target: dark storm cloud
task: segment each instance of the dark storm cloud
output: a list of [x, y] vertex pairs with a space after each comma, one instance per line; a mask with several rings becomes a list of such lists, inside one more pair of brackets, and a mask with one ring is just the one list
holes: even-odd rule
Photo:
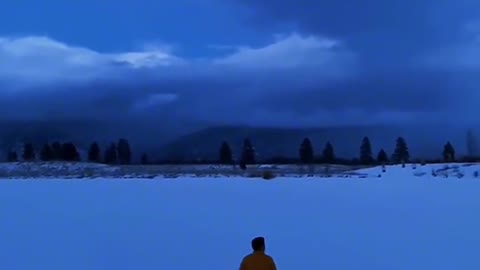
[[[319, 33], [339, 38], [352, 35], [357, 35], [361, 33], [368, 33], [391, 32], [406, 35], [416, 34], [420, 30], [424, 30], [432, 20], [432, 6], [440, 2], [431, 0], [407, 1], [394, 0], [386, 1], [377, 0], [369, 1], [356, 1], [352, 0], [340, 1], [327, 0], [323, 1], [307, 0], [299, 1], [277, 0], [233, 0], [252, 8], [256, 11], [254, 18], [257, 22], [280, 21], [297, 23], [304, 31]], [[415, 30], [408, 33], [400, 33], [400, 29], [406, 29]]]
[[[364, 112], [368, 119], [353, 119], [356, 124], [384, 121], [383, 113], [431, 114], [449, 112], [459, 115], [475, 105], [469, 100], [474, 100], [476, 96], [475, 88], [468, 88], [464, 84], [467, 78], [465, 73], [426, 70], [394, 72], [361, 73], [340, 78], [323, 78], [317, 75], [317, 70], [309, 68], [291, 70], [259, 71], [254, 75], [240, 72], [231, 74], [215, 68], [207, 73], [189, 73], [179, 78], [157, 79], [150, 78], [143, 81], [128, 80], [114, 81], [106, 80], [93, 82], [86, 84], [67, 84], [26, 89], [13, 95], [5, 96], [0, 99], [0, 112], [3, 117], [11, 118], [49, 120], [86, 119], [121, 123], [128, 119], [132, 121], [159, 121], [156, 119], [176, 119], [175, 121], [193, 121], [210, 124], [223, 123], [294, 125], [310, 125], [315, 117], [321, 119], [322, 115], [330, 120], [325, 125], [335, 124], [336, 121], [346, 123], [350, 115], [343, 112], [355, 111]], [[476, 80], [475, 74], [471, 74], [470, 79]], [[397, 121], [394, 117], [388, 121]]]
[[458, 30], [464, 27], [466, 23], [478, 19], [480, 5], [479, 1], [467, 0], [391, 0], [387, 1], [381, 0], [362, 1], [352, 0], [337, 1], [333, 0], [318, 1], [314, 0], [291, 1], [287, 0], [230, 0], [253, 9], [253, 22], [260, 23], [281, 23], [290, 22], [298, 26], [301, 30], [311, 33], [315, 33], [349, 41], [352, 46], [359, 45], [372, 46], [377, 49], [381, 47], [393, 47], [397, 49], [404, 46], [411, 49], [430, 46], [451, 41], [459, 36]]
[[[331, 125], [337, 122], [347, 123], [350, 115], [343, 112], [354, 111], [362, 112], [368, 119], [353, 118], [355, 124], [385, 121], [384, 113], [407, 113], [415, 115], [427, 115], [448, 112], [454, 115], [460, 115], [473, 106], [472, 102], [477, 94], [473, 90], [462, 85], [466, 75], [443, 71], [430, 71], [424, 70], [392, 73], [386, 72], [360, 74], [339, 79], [318, 77], [316, 69], [305, 68], [293, 70], [262, 71], [254, 75], [240, 72], [230, 74], [221, 70], [213, 69], [206, 73], [190, 73], [182, 79], [150, 79], [143, 82], [110, 82], [94, 83], [62, 91], [65, 95], [29, 96], [28, 101], [38, 99], [39, 108], [34, 106], [37, 117], [41, 111], [50, 112], [54, 110], [63, 113], [56, 116], [65, 117], [86, 117], [116, 121], [123, 121], [127, 119], [140, 119], [144, 121], [159, 121], [156, 119], [174, 119], [179, 122], [188, 120], [207, 124], [228, 123], [292, 125], [309, 125], [315, 121], [313, 118], [322, 119], [322, 115], [329, 120], [317, 124]], [[19, 102], [13, 103], [18, 108]], [[388, 120], [395, 122], [395, 117]], [[420, 119], [413, 117], [411, 121]], [[460, 102], [465, 106], [459, 107]], [[460, 93], [457, 89], [463, 89]], [[62, 103], [65, 98], [67, 102]], [[152, 103], [147, 102], [152, 99]]]
[[[438, 121], [449, 118], [458, 121], [473, 121], [469, 114], [476, 111], [475, 101], [480, 98], [476, 89], [480, 81], [477, 75], [480, 67], [474, 60], [480, 57], [480, 48], [478, 44], [480, 9], [480, 2], [468, 0], [452, 1], [421, 0], [417, 1], [389, 0], [358, 1], [354, 0], [339, 1], [329, 0], [324, 1], [308, 0], [299, 1], [277, 0], [231, 0], [236, 3], [253, 10], [248, 18], [253, 25], [268, 28], [273, 24], [283, 25], [290, 24], [303, 33], [332, 38], [338, 40], [356, 55], [357, 73], [351, 78], [332, 81], [315, 80], [309, 85], [304, 85], [300, 80], [283, 84], [277, 87], [289, 87], [293, 90], [286, 94], [269, 96], [265, 94], [263, 100], [270, 100], [264, 105], [271, 110], [291, 110], [298, 118], [302, 115], [318, 115], [332, 113], [329, 117], [339, 119], [352, 116], [341, 112], [352, 111], [363, 112], [366, 117], [373, 117], [387, 114], [391, 116], [388, 121], [382, 116], [382, 121], [393, 122], [397, 121], [396, 114], [408, 114], [411, 121]], [[360, 119], [351, 118], [354, 122]]]
[[[10, 65], [7, 73], [0, 65], [0, 74], [4, 86], [0, 96], [0, 114], [3, 119], [65, 120], [74, 119], [109, 122], [125, 126], [142, 125], [146, 130], [153, 125], [183, 127], [194, 127], [223, 123], [265, 125], [320, 125], [405, 122], [410, 121], [430, 121], [432, 116], [440, 119], [446, 115], [457, 117], [470, 114], [477, 108], [474, 102], [477, 98], [475, 67], [462, 68], [462, 47], [442, 47], [423, 55], [413, 53], [415, 61], [400, 61], [398, 55], [387, 57], [355, 49], [355, 41], [331, 39], [320, 32], [315, 35], [287, 35], [259, 48], [244, 47], [226, 56], [204, 60], [181, 59], [158, 51], [114, 55], [102, 54], [82, 48], [75, 48], [47, 39], [34, 39], [0, 43], [0, 57], [4, 45], [8, 47], [2, 55]], [[12, 46], [27, 56], [32, 53], [35, 57], [20, 61], [10, 56]], [[372, 65], [368, 57], [379, 57], [389, 61], [388, 65]], [[312, 31], [322, 31], [313, 27], [313, 18], [307, 16], [304, 23]], [[477, 54], [477, 48], [468, 43], [468, 59]], [[49, 61], [37, 57], [46, 47], [49, 51]], [[371, 20], [380, 21], [381, 17], [374, 8]], [[336, 35], [348, 35], [348, 27], [344, 26]], [[43, 72], [22, 73], [25, 67]], [[377, 27], [372, 23], [365, 23], [365, 27]], [[451, 57], [443, 57], [453, 52], [460, 52]], [[421, 9], [426, 9], [426, 2], [422, 2]], [[443, 68], [436, 68], [439, 60]], [[9, 80], [14, 74], [16, 79]]]

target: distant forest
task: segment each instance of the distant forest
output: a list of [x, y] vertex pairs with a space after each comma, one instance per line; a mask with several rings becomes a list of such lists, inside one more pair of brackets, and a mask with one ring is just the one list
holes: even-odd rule
[[8, 162], [25, 161], [68, 161], [72, 162], [79, 161], [86, 161], [95, 163], [114, 164], [188, 164], [214, 164], [237, 165], [245, 169], [247, 165], [259, 163], [278, 164], [334, 164], [357, 165], [396, 164], [411, 162], [422, 163], [456, 162], [456, 161], [469, 162], [479, 160], [474, 157], [462, 157], [458, 159], [455, 154], [455, 149], [451, 143], [447, 141], [440, 152], [439, 158], [434, 160], [422, 160], [411, 158], [406, 140], [402, 137], [397, 138], [394, 150], [390, 155], [383, 149], [373, 154], [370, 139], [364, 136], [359, 147], [358, 157], [350, 159], [335, 156], [335, 147], [328, 141], [320, 152], [316, 153], [309, 138], [304, 138], [299, 146], [297, 158], [279, 156], [258, 160], [256, 151], [253, 142], [247, 137], [244, 141], [240, 155], [236, 156], [228, 142], [221, 143], [218, 150], [218, 160], [200, 160], [192, 157], [188, 160], [178, 160], [172, 159], [151, 161], [146, 153], [141, 154], [139, 160], [132, 160], [132, 150], [127, 139], [119, 139], [117, 143], [112, 143], [102, 149], [98, 143], [94, 142], [89, 147], [87, 156], [82, 160], [75, 144], [71, 142], [62, 143], [58, 142], [44, 144], [41, 148], [36, 149], [32, 143], [25, 143], [20, 154], [13, 150], [9, 151], [7, 158]]
[[[32, 143], [25, 143], [21, 152], [21, 158], [15, 150], [8, 151], [7, 158], [8, 162], [25, 161], [68, 161], [73, 162], [78, 161], [82, 161], [78, 150], [74, 143], [70, 142], [62, 143], [58, 142], [44, 144], [38, 152]], [[112, 143], [102, 151], [100, 145], [95, 142], [90, 145], [86, 159], [84, 161], [109, 164], [132, 164], [132, 152], [128, 140], [124, 139], [119, 139], [118, 143]], [[139, 163], [149, 164], [147, 155], [143, 154]]]

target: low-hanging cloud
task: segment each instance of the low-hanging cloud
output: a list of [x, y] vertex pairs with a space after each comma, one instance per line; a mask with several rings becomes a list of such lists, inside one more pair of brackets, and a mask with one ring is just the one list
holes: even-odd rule
[[[315, 126], [341, 124], [386, 123], [424, 120], [428, 121], [434, 116], [459, 115], [473, 108], [472, 98], [478, 98], [470, 84], [465, 83], [465, 77], [476, 82], [470, 66], [470, 73], [456, 70], [435, 68], [427, 59], [441, 59], [433, 54], [413, 66], [402, 66], [389, 69], [374, 69], [365, 62], [365, 56], [342, 40], [330, 38], [317, 33], [308, 35], [296, 33], [273, 39], [271, 43], [260, 47], [240, 47], [229, 55], [207, 59], [188, 59], [175, 55], [175, 51], [166, 50], [152, 46], [143, 51], [102, 53], [91, 49], [70, 45], [45, 37], [0, 38], [0, 81], [2, 88], [0, 95], [0, 113], [3, 119], [56, 120], [80, 119], [124, 123], [150, 122], [159, 125], [171, 123], [234, 124], [298, 126], [304, 125]], [[465, 106], [459, 109], [451, 105], [465, 102]], [[446, 55], [440, 49], [438, 55]]]
[[[480, 98], [480, 93], [476, 90], [480, 80], [477, 75], [480, 70], [479, 60], [480, 54], [480, 16], [479, 12], [480, 2], [468, 0], [451, 0], [441, 1], [429, 0], [411, 1], [393, 0], [389, 1], [377, 0], [365, 2], [353, 0], [339, 1], [328, 0], [324, 1], [306, 0], [299, 2], [284, 0], [231, 0], [229, 1], [251, 9], [249, 20], [256, 27], [267, 27], [289, 24], [299, 32], [320, 36], [324, 35], [340, 41], [355, 54], [357, 70], [361, 70], [354, 78], [332, 82], [326, 87], [320, 87], [324, 82], [317, 82], [316, 90], [311, 90], [298, 109], [303, 109], [313, 113], [307, 103], [320, 103], [321, 95], [326, 102], [319, 107], [329, 112], [354, 110], [368, 113], [370, 120], [378, 111], [391, 116], [390, 121], [396, 122], [401, 119], [393, 116], [399, 114], [412, 116], [405, 121], [453, 121], [478, 122], [471, 115], [478, 112], [475, 104]], [[295, 104], [291, 98], [277, 98], [284, 103]], [[332, 118], [342, 114], [331, 114]], [[298, 95], [292, 98], [301, 99]], [[344, 93], [344, 101], [340, 98]]]
[[[226, 57], [210, 59], [185, 59], [154, 48], [148, 51], [113, 53], [102, 53], [86, 48], [72, 46], [44, 37], [0, 38], [0, 76], [3, 87], [0, 97], [4, 117], [32, 118], [36, 119], [58, 117], [108, 119], [117, 115], [150, 115], [151, 110], [160, 113], [176, 113], [185, 117], [195, 117], [197, 112], [188, 110], [195, 108], [209, 112], [215, 107], [222, 110], [231, 106], [248, 108], [251, 102], [266, 93], [274, 95], [286, 90], [282, 87], [275, 87], [276, 76], [280, 74], [289, 84], [296, 80], [288, 72], [298, 73], [303, 69], [311, 74], [311, 78], [337, 79], [354, 72], [354, 57], [346, 48], [338, 48], [334, 41], [322, 38], [292, 35], [261, 48], [243, 48]], [[310, 73], [314, 68], [316, 75]]]

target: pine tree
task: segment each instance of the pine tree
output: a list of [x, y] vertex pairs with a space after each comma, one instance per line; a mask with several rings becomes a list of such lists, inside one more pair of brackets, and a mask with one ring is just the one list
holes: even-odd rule
[[104, 158], [104, 162], [107, 164], [113, 164], [117, 163], [117, 149], [115, 144], [113, 142], [105, 151]]
[[394, 152], [392, 156], [392, 160], [396, 163], [401, 163], [408, 162], [410, 158], [408, 147], [404, 138], [403, 137], [399, 137], [396, 141], [396, 146]]
[[219, 160], [221, 164], [233, 164], [233, 156], [232, 151], [229, 145], [226, 141], [224, 141], [221, 146], [219, 152]]
[[364, 137], [361, 144], [360, 151], [360, 162], [365, 165], [367, 165], [372, 164], [374, 160], [372, 156], [372, 150], [370, 141], [368, 137]]
[[323, 151], [323, 156], [322, 154], [323, 162], [331, 164], [332, 163], [334, 163], [335, 159], [335, 157], [333, 145], [329, 142], [327, 142]]
[[304, 138], [300, 146], [299, 153], [300, 161], [305, 164], [308, 164], [313, 162], [314, 160], [314, 152], [312, 144], [309, 138]]
[[143, 155], [142, 153], [141, 160], [141, 164], [144, 165], [150, 164], [149, 161], [148, 155], [145, 153]]
[[51, 146], [47, 143], [45, 144], [44, 144], [41, 150], [40, 155], [40, 159], [43, 161], [52, 161], [54, 157], [54, 155]]
[[52, 148], [51, 146], [52, 152], [52, 159], [55, 160], [62, 160], [63, 156], [62, 150], [62, 146], [59, 142], [56, 142], [52, 143]]
[[24, 161], [31, 161], [35, 160], [35, 154], [33, 144], [29, 143], [25, 143], [24, 146], [23, 153], [22, 157]]
[[117, 154], [118, 162], [121, 164], [130, 164], [131, 162], [131, 151], [130, 146], [127, 139], [119, 139], [117, 146]]
[[80, 157], [76, 147], [72, 142], [62, 143], [62, 160], [65, 161], [79, 161], [80, 159]]
[[451, 162], [455, 161], [455, 151], [453, 147], [450, 142], [447, 142], [444, 146], [443, 153], [442, 151], [443, 158], [445, 162]]
[[377, 157], [377, 162], [381, 164], [385, 164], [388, 163], [388, 156], [384, 150], [385, 149], [381, 149], [378, 154]]
[[255, 154], [256, 156], [255, 150], [250, 140], [248, 138], [244, 140], [244, 143], [242, 152], [241, 161], [240, 163], [243, 164], [247, 165], [248, 164], [255, 164]]
[[90, 146], [89, 148], [88, 155], [88, 161], [91, 162], [97, 163], [100, 162], [100, 148], [97, 142], [93, 142]]

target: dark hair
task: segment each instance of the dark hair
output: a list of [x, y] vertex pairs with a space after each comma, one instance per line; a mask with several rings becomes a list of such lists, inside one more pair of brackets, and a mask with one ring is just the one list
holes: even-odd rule
[[265, 245], [265, 239], [262, 237], [255, 237], [251, 242], [252, 249], [255, 251], [260, 251], [264, 249]]

